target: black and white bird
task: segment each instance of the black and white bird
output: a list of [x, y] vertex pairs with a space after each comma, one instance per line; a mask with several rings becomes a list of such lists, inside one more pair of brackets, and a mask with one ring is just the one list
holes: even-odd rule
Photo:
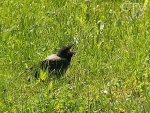
[[78, 52], [72, 51], [70, 50], [73, 45], [73, 44], [69, 46], [65, 46], [61, 48], [60, 48], [56, 54], [51, 54], [53, 55], [48, 56], [36, 66], [37, 67], [33, 69], [37, 71], [35, 71], [35, 76], [36, 78], [39, 77], [39, 71], [40, 69], [44, 71], [48, 70], [48, 73], [54, 75], [59, 76], [65, 73], [69, 66], [71, 61], [72, 56]]

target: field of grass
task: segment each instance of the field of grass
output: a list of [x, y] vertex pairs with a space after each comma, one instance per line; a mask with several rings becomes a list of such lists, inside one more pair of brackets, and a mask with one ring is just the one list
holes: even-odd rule
[[[38, 0], [17, 0], [0, 0], [0, 81], [0, 113], [64, 113], [86, 113], [149, 113], [150, 111], [150, 5], [148, 0], [138, 0], [130, 2], [110, 0], [87, 0], [83, 1], [79, 0]], [[72, 58], [71, 65], [66, 74], [59, 79], [52, 77], [49, 79], [45, 79], [46, 74], [44, 72], [42, 80], [32, 78], [33, 74], [28, 69], [46, 57], [46, 56], [56, 52], [60, 47], [71, 44], [71, 43], [76, 42], [76, 50], [79, 53]], [[32, 79], [28, 82], [29, 77]]]

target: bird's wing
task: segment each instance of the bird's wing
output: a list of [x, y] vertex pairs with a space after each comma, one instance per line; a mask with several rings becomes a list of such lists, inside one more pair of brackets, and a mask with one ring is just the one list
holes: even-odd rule
[[63, 69], [61, 70], [66, 69], [67, 69], [69, 65], [70, 64], [68, 60], [64, 58], [61, 58], [54, 54], [54, 55], [49, 56], [42, 61], [40, 63], [40, 67], [44, 70], [46, 70], [48, 68], [50, 70], [58, 70]]

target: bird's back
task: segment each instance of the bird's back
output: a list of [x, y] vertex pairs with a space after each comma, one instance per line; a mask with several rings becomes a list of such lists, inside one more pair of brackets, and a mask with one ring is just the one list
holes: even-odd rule
[[56, 55], [57, 54], [53, 54], [47, 57], [42, 61], [40, 63], [40, 67], [43, 71], [44, 70], [48, 69], [49, 73], [57, 75], [63, 74], [67, 69], [70, 63], [66, 58], [61, 58]]

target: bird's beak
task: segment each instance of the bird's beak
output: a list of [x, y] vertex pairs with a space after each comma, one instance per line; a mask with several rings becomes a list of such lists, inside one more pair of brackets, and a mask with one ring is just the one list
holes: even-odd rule
[[[69, 50], [68, 53], [69, 54], [76, 54], [78, 52]], [[75, 44], [72, 44], [68, 47], [70, 48], [75, 46]]]
[[72, 51], [69, 50], [68, 53], [71, 54], [76, 54], [78, 52]]

